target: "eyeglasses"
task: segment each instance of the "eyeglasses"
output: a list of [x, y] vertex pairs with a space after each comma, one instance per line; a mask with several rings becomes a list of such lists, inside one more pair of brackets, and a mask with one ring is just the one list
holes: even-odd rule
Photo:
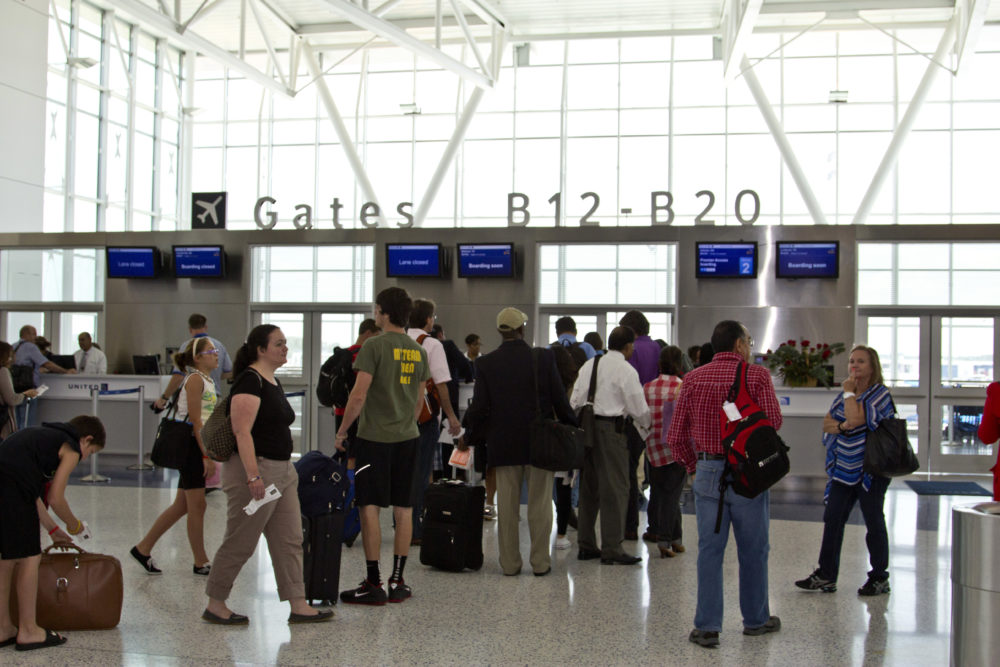
[[754, 345], [754, 341], [752, 337], [752, 336], [747, 335], [745, 339], [745, 340], [747, 344], [750, 349], [753, 349]]
[[212, 350], [208, 350], [200, 352], [199, 354], [204, 355], [218, 355], [220, 350], [216, 349], [210, 349]]

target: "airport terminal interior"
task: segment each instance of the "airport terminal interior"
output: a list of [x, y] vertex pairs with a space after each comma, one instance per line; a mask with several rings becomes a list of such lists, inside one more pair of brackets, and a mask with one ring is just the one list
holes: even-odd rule
[[[33, 419], [58, 420], [95, 411], [109, 426], [107, 450], [75, 472], [67, 497], [95, 532], [88, 549], [120, 557], [125, 570], [125, 612], [116, 630], [72, 632], [65, 647], [16, 656], [16, 664], [490, 664], [978, 665], [983, 652], [953, 652], [961, 639], [998, 624], [1000, 585], [984, 590], [981, 611], [953, 625], [955, 508], [989, 500], [997, 444], [977, 440], [986, 392], [1000, 362], [1000, 212], [995, 198], [1000, 131], [1000, 4], [981, 0], [356, 0], [0, 0], [0, 339], [14, 344], [30, 324], [64, 362], [87, 331], [106, 354], [108, 375], [43, 375], [48, 394], [32, 402]], [[685, 349], [708, 342], [715, 322], [731, 318], [746, 323], [759, 364], [783, 343], [808, 346], [865, 343], [875, 348], [921, 469], [891, 484], [886, 502], [892, 593], [870, 599], [855, 595], [868, 569], [863, 521], [856, 509], [847, 527], [839, 592], [800, 591], [793, 584], [817, 567], [825, 480], [821, 422], [847, 373], [847, 353], [828, 360], [833, 388], [789, 386], [781, 369], [771, 366], [792, 467], [771, 495], [770, 601], [782, 632], [754, 638], [740, 634], [736, 550], [731, 543], [725, 563], [726, 608], [721, 647], [710, 652], [687, 641], [695, 607], [697, 538], [690, 490], [682, 495], [686, 553], [667, 560], [641, 539], [624, 545], [644, 560], [631, 568], [576, 560], [576, 532], [569, 550], [555, 550], [551, 576], [500, 576], [495, 522], [486, 521], [483, 569], [458, 575], [409, 564], [412, 601], [379, 609], [336, 607], [332, 625], [288, 627], [263, 544], [238, 579], [231, 606], [252, 618], [248, 629], [220, 628], [202, 623], [203, 579], [191, 575], [185, 531], [178, 525], [155, 547], [164, 575], [149, 578], [127, 554], [174, 492], [176, 472], [127, 468], [147, 459], [159, 419], [147, 408], [166, 384], [171, 355], [189, 336], [188, 315], [204, 313], [208, 332], [234, 353], [256, 323], [280, 325], [290, 349], [279, 376], [294, 411], [294, 455], [334, 449], [334, 417], [315, 398], [320, 366], [335, 348], [352, 344], [379, 291], [392, 285], [437, 303], [437, 321], [462, 351], [467, 334], [479, 334], [484, 354], [498, 347], [497, 312], [511, 306], [527, 313], [526, 340], [540, 347], [556, 340], [555, 320], [572, 315], [579, 331], [606, 337], [629, 309], [645, 313], [652, 337]], [[221, 493], [209, 494], [205, 533], [210, 556], [221, 542], [226, 507]], [[344, 549], [340, 584], [352, 587], [364, 574], [360, 545]], [[943, 495], [918, 495], [907, 482], [945, 482]], [[986, 545], [978, 560], [995, 563], [998, 544]], [[521, 507], [522, 545], [527, 548], [526, 511]], [[393, 556], [383, 543], [382, 568]]]

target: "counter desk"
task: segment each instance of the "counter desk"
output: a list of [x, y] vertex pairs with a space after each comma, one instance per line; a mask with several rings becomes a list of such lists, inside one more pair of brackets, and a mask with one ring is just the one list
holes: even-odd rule
[[[72, 374], [42, 374], [42, 383], [50, 387], [43, 396], [32, 402], [31, 410], [38, 413], [37, 423], [52, 421], [65, 422], [77, 415], [93, 413], [92, 389], [96, 388], [102, 391], [130, 390], [139, 387], [143, 388], [142, 417], [143, 451], [148, 458], [161, 416], [153, 413], [149, 408], [150, 404], [161, 395], [169, 381], [169, 376], [149, 375], [94, 375]], [[97, 414], [104, 424], [107, 432], [105, 453], [138, 455], [138, 448], [140, 408], [137, 404], [137, 394], [133, 393], [103, 395], [99, 397]]]
[[826, 451], [822, 444], [822, 419], [841, 390], [839, 386], [828, 388], [793, 388], [780, 385], [776, 381], [775, 390], [783, 416], [783, 424], [778, 433], [790, 448], [789, 455], [791, 467], [790, 475], [826, 477], [825, 468]]

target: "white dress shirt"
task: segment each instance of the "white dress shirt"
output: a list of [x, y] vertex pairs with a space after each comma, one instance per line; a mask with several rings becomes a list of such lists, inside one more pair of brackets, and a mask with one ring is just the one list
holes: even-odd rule
[[89, 350], [85, 351], [79, 348], [74, 354], [74, 361], [76, 369], [80, 374], [101, 375], [107, 374], [107, 362], [106, 355], [96, 347], [92, 346]]
[[[608, 417], [631, 416], [636, 426], [645, 431], [650, 426], [650, 416], [649, 409], [637, 371], [627, 361], [620, 351], [612, 350], [601, 357], [597, 372], [597, 379], [594, 403], [595, 415]], [[574, 385], [570, 401], [571, 407], [575, 410], [587, 403], [587, 399], [594, 359], [590, 359], [581, 367]]]

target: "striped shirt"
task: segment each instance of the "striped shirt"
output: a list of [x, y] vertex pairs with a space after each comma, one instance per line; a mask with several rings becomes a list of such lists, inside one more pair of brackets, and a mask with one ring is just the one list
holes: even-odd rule
[[655, 467], [667, 465], [674, 462], [670, 449], [666, 443], [666, 427], [669, 428], [669, 421], [664, 425], [664, 407], [669, 403], [673, 403], [679, 394], [682, 382], [679, 377], [670, 375], [662, 375], [644, 384], [644, 393], [650, 409], [651, 423], [650, 433], [647, 439], [646, 457], [650, 464]]
[[[829, 495], [830, 484], [835, 481], [848, 486], [856, 485], [860, 482], [865, 490], [870, 489], [872, 479], [870, 474], [863, 472], [866, 437], [869, 431], [875, 431], [882, 420], [893, 415], [895, 411], [890, 392], [883, 384], [875, 384], [855, 398], [861, 405], [865, 415], [866, 424], [841, 434], [823, 433], [823, 444], [826, 448], [826, 471], [829, 478], [825, 496]], [[843, 392], [832, 403], [829, 414], [840, 423], [845, 421]]]

